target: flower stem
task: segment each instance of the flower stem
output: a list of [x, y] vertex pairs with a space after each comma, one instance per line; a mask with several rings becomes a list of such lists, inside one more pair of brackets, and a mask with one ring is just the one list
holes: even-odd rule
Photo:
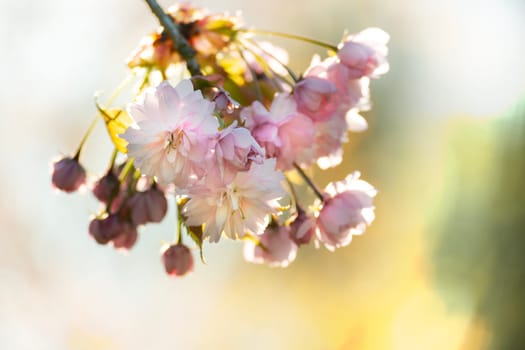
[[287, 71], [290, 76], [295, 83], [296, 83], [300, 80], [299, 79], [297, 75], [287, 64], [285, 64], [276, 57], [272, 53], [268, 51], [263, 48], [256, 42], [252, 40], [248, 40], [248, 42], [256, 47], [264, 53], [268, 55], [269, 56]]
[[[99, 119], [100, 114], [97, 114], [92, 121], [86, 132], [83, 137], [75, 153], [74, 158], [78, 160], [83, 147], [85, 143], [94, 129]], [[120, 94], [124, 87], [128, 85], [134, 76], [134, 74], [131, 74], [123, 80], [109, 98], [105, 104], [108, 107]]]
[[129, 158], [126, 164], [122, 170], [119, 176], [119, 182], [123, 182], [126, 177], [133, 166], [134, 160], [131, 158], [130, 160]]
[[110, 161], [110, 163], [108, 169], [108, 173], [109, 173], [113, 171], [114, 163], [115, 165], [116, 158], [118, 154], [118, 150], [115, 148], [114, 148]]
[[322, 201], [324, 200], [324, 197], [320, 190], [317, 187], [310, 178], [304, 171], [297, 163], [294, 163], [294, 167], [302, 178], [306, 183], [314, 192], [318, 198]]
[[236, 45], [238, 52], [248, 68], [250, 72], [252, 78], [253, 84], [257, 99], [262, 102], [263, 98], [262, 91], [260, 87], [256, 72], [255, 72], [253, 68], [249, 63], [242, 51], [240, 47]]
[[150, 9], [157, 18], [168, 36], [173, 42], [173, 46], [186, 62], [187, 68], [192, 76], [201, 75], [200, 67], [195, 57], [196, 56], [196, 52], [181, 33], [180, 28], [166, 12], [161, 7], [156, 0], [145, 0]]
[[255, 29], [245, 29], [239, 31], [250, 33], [265, 35], [273, 36], [277, 36], [290, 39], [302, 41], [322, 47], [326, 48], [333, 51], [338, 51], [337, 46], [321, 41], [303, 36], [299, 35], [285, 33], [272, 31], [263, 30]]
[[90, 125], [84, 135], [75, 153], [74, 158], [74, 159], [79, 160], [80, 154], [85, 143], [94, 129], [99, 118], [99, 115], [97, 114], [92, 121]]
[[175, 196], [174, 195], [174, 200], [175, 206], [174, 204], [176, 217], [177, 222], [176, 225], [175, 240], [176, 244], [182, 244], [182, 232], [183, 218], [181, 217], [181, 213], [180, 209], [178, 205], [177, 197]]

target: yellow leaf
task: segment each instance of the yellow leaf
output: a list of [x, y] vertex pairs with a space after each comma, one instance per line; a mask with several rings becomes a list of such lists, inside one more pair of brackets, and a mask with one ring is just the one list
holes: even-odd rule
[[132, 124], [132, 120], [125, 110], [117, 109], [105, 110], [98, 105], [97, 104], [97, 108], [101, 114], [105, 122], [106, 128], [111, 139], [113, 143], [119, 152], [123, 153], [127, 153], [127, 141], [118, 136], [119, 134], [123, 134], [128, 127]]

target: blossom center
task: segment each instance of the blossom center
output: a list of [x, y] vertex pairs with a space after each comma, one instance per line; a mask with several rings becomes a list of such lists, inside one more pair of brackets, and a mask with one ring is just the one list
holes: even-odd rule
[[185, 133], [181, 130], [174, 130], [176, 131], [169, 132], [165, 139], [165, 142], [164, 147], [166, 151], [168, 154], [172, 151], [177, 149], [182, 142], [183, 137]]

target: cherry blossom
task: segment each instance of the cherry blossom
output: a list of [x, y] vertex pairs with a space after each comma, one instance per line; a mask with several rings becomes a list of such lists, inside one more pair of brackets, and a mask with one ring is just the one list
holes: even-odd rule
[[228, 237], [232, 239], [242, 238], [247, 232], [253, 235], [261, 235], [269, 222], [269, 215], [276, 212], [279, 207], [278, 199], [284, 196], [285, 192], [280, 183], [284, 178], [282, 173], [275, 170], [275, 159], [267, 159], [261, 164], [253, 163], [248, 171], [238, 172], [232, 182], [219, 184], [213, 181], [208, 181], [191, 187], [188, 191], [189, 200], [183, 209], [183, 213], [186, 218], [186, 224], [190, 226], [199, 226], [204, 224], [203, 238], [209, 238], [210, 242], [218, 242], [223, 232]]
[[351, 241], [353, 235], [358, 235], [362, 234], [374, 219], [374, 212], [373, 199], [377, 192], [374, 187], [367, 182], [359, 179], [360, 173], [355, 172], [347, 176], [345, 180], [329, 184], [325, 190], [327, 196], [317, 219], [317, 239], [324, 244], [327, 249], [331, 250], [348, 245]]
[[276, 94], [269, 110], [266, 109], [260, 102], [256, 101], [249, 107], [245, 108], [241, 113], [241, 117], [246, 121], [246, 126], [252, 133], [257, 142], [265, 148], [267, 157], [273, 157], [277, 158], [277, 168], [283, 170], [288, 170], [292, 168], [294, 162], [302, 163], [310, 159], [311, 146], [314, 139], [314, 126], [312, 120], [297, 110], [297, 105], [293, 97], [286, 93]]
[[177, 186], [185, 186], [191, 181], [201, 177], [204, 172], [203, 163], [210, 149], [210, 144], [215, 137], [219, 125], [213, 114], [213, 103], [204, 99], [200, 91], [194, 91], [191, 82], [183, 79], [176, 87], [172, 87], [168, 82], [163, 82], [157, 87], [147, 91], [143, 99], [129, 106], [128, 110], [135, 122], [122, 136], [129, 143], [127, 147], [129, 156], [134, 158], [136, 165], [144, 175], [154, 176], [162, 183], [173, 183]]

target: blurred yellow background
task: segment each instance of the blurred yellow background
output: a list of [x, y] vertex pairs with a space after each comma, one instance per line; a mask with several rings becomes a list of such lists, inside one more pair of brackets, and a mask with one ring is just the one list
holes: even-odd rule
[[[98, 206], [89, 196], [57, 194], [50, 187], [49, 163], [54, 154], [72, 152], [95, 112], [92, 94], [99, 89], [109, 93], [126, 74], [125, 60], [140, 38], [158, 25], [143, 1], [115, 0], [0, 1], [0, 31], [2, 79], [0, 91], [0, 179], [0, 349], [397, 349], [522, 349], [525, 345], [524, 294], [525, 160], [525, 3], [521, 0], [400, 0], [396, 1], [322, 0], [248, 2], [237, 0], [192, 2], [215, 11], [242, 11], [247, 26], [296, 33], [337, 43], [345, 29], [353, 33], [372, 25], [390, 32], [390, 73], [371, 84], [373, 109], [365, 114], [371, 126], [365, 134], [351, 135], [342, 166], [325, 173], [314, 172], [321, 186], [356, 169], [378, 189], [375, 222], [363, 236], [355, 238], [351, 245], [333, 253], [311, 247], [301, 248], [297, 259], [288, 269], [272, 269], [243, 262], [240, 243], [226, 241], [205, 247], [208, 266], [197, 262], [194, 274], [176, 281], [165, 276], [158, 253], [162, 241], [172, 239], [172, 221], [143, 228], [137, 246], [126, 256], [94, 243], [87, 233], [88, 217]], [[85, 163], [94, 173], [103, 171], [112, 148], [101, 124], [86, 149]], [[304, 71], [317, 47], [275, 39], [276, 43], [289, 49], [293, 68]]]

